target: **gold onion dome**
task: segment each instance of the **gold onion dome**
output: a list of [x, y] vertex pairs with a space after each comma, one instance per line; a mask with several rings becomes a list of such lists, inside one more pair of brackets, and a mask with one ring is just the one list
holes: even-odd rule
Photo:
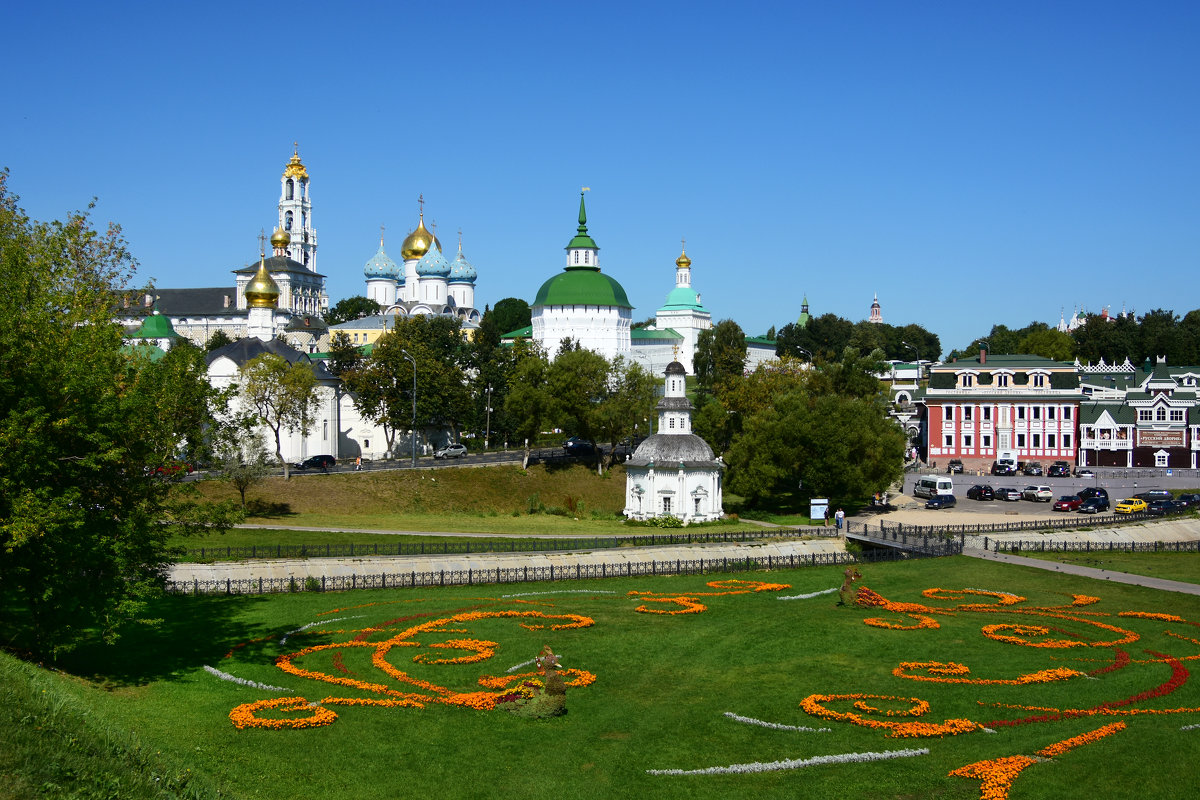
[[246, 288], [245, 293], [249, 307], [254, 308], [272, 308], [277, 307], [280, 291], [279, 287], [267, 271], [264, 259], [260, 259], [260, 266]]
[[423, 225], [423, 213], [416, 229], [407, 235], [402, 244], [401, 253], [402, 257], [405, 261], [422, 258], [433, 246], [440, 252], [442, 248], [440, 241]]
[[290, 245], [291, 239], [290, 234], [281, 227], [277, 227], [273, 233], [270, 240], [273, 248], [280, 249], [285, 249]]
[[306, 179], [308, 178], [307, 170], [301, 161], [297, 149], [286, 166], [283, 173], [284, 177]]
[[690, 268], [691, 263], [691, 259], [686, 255], [686, 251], [684, 250], [675, 262], [678, 268]]

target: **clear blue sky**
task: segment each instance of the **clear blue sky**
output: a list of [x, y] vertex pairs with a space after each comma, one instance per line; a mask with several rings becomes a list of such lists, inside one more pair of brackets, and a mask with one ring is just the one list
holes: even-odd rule
[[652, 315], [670, 289], [681, 236], [693, 261], [693, 282], [716, 319], [733, 318], [751, 335], [796, 319], [805, 293], [813, 311], [864, 320], [876, 291], [889, 324], [921, 323], [941, 336], [944, 352], [966, 346], [996, 323], [1057, 322], [1062, 308], [1195, 309], [1200, 255], [1200, 4], [1193, 2], [848, 2], [832, 3], [345, 3], [20, 3], [5, 11], [7, 80], [3, 91], [0, 157], [27, 212], [54, 219], [98, 196], [97, 219], [122, 223], [145, 276], [165, 287], [233, 285], [230, 270], [256, 259], [259, 230], [275, 225], [280, 175], [296, 140], [311, 177], [318, 256], [332, 300], [364, 292], [363, 264], [375, 252], [382, 223], [392, 256], [416, 221], [419, 193], [447, 251], [462, 227], [465, 253], [478, 269], [478, 305], [514, 295], [531, 301], [541, 283], [564, 266], [564, 246], [574, 233], [579, 188], [587, 184], [590, 231], [601, 248], [600, 265], [626, 287], [638, 321]]

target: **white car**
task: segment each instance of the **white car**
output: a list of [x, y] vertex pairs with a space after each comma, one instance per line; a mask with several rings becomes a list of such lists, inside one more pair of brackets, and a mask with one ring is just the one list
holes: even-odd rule
[[1026, 486], [1022, 493], [1022, 499], [1033, 501], [1042, 501], [1049, 502], [1053, 500], [1053, 492], [1049, 486], [1040, 485], [1032, 486]]
[[452, 443], [434, 452], [434, 458], [439, 459], [460, 458], [466, 456], [468, 452], [466, 446], [460, 443]]

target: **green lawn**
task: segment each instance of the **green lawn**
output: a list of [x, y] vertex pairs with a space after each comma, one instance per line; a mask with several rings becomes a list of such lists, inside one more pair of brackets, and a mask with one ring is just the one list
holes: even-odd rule
[[1045, 552], [1023, 551], [1019, 555], [1063, 563], [1148, 576], [1159, 578], [1200, 584], [1200, 553], [1132, 553], [1110, 552]]
[[[152, 745], [168, 771], [181, 763], [232, 798], [412, 797], [701, 798], [750, 797], [978, 798], [980, 780], [948, 776], [950, 771], [978, 761], [1024, 754], [1120, 721], [1129, 728], [1028, 767], [1016, 779], [1011, 798], [1172, 798], [1196, 782], [1191, 758], [1170, 757], [1200, 752], [1200, 717], [1200, 687], [1163, 656], [1196, 658], [1200, 599], [965, 558], [863, 566], [863, 583], [890, 600], [949, 610], [970, 602], [979, 608], [926, 614], [938, 627], [903, 630], [867, 626], [866, 617], [915, 625], [901, 613], [837, 606], [832, 593], [785, 601], [777, 599], [836, 588], [842, 570], [822, 568], [765, 573], [232, 598], [171, 598], [161, 603], [162, 629], [128, 635], [116, 649], [77, 652], [64, 674], [37, 673], [93, 721]], [[476, 692], [481, 675], [502, 676], [549, 643], [569, 667], [595, 674], [593, 685], [567, 690], [568, 715], [544, 721], [432, 702], [421, 708], [343, 705], [326, 698], [380, 698], [374, 691], [285, 673], [274, 659], [318, 644], [348, 644], [299, 656], [294, 662], [313, 673], [435, 695], [400, 682], [372, 663], [373, 644], [395, 638], [421, 644], [387, 651], [386, 664], [449, 692]], [[338, 715], [332, 724], [302, 730], [235, 729], [228, 715], [237, 706], [284, 695], [283, 691], [236, 685], [207, 673], [205, 665], [305, 698]], [[849, 693], [901, 698], [825, 701], [826, 708], [887, 724], [965, 719], [996, 731], [895, 739], [886, 729], [813, 716], [799, 705], [810, 695]], [[1008, 680], [1056, 667], [1095, 675], [1027, 685], [920, 682], [892, 674], [903, 661], [964, 663], [973, 679]], [[570, 630], [529, 630], [519, 625], [537, 618], [451, 619], [465, 613], [504, 611], [586, 616], [595, 624]], [[806, 759], [837, 755], [830, 763], [744, 774], [662, 775], [648, 772]], [[1091, 709], [1106, 701], [1119, 710], [1196, 708], [1180, 714], [1085, 714], [1005, 726], [1000, 721], [1045, 715], [1045, 709]], [[635, 607], [683, 608], [629, 597], [632, 590], [687, 597], [707, 607], [701, 614], [638, 614]], [[1046, 634], [1004, 627], [997, 634], [1095, 644], [1068, 648], [1029, 647], [985, 637], [984, 625], [1041, 625]], [[706, 581], [737, 579], [788, 583], [779, 591], [706, 596]], [[476, 663], [432, 664], [412, 660], [470, 656], [480, 646], [439, 648], [433, 645], [464, 639], [493, 642], [494, 656]], [[928, 599], [921, 590], [937, 587], [1013, 592], [1028, 599], [1005, 609], [992, 594]], [[928, 753], [866, 763], [840, 763], [847, 755], [915, 749]], [[1024, 610], [1071, 604], [1073, 593], [1097, 596], [1100, 602], [1075, 609], [1024, 614]], [[1123, 611], [1176, 614], [1188, 622], [1115, 616]], [[745, 724], [725, 713], [784, 726], [830, 729], [822, 733]], [[899, 714], [917, 701], [931, 705], [919, 720]], [[1103, 645], [1125, 635], [1096, 622], [1133, 633], [1138, 640], [1119, 646]], [[430, 630], [398, 636], [405, 629], [439, 620]], [[305, 716], [310, 710], [262, 717]]]

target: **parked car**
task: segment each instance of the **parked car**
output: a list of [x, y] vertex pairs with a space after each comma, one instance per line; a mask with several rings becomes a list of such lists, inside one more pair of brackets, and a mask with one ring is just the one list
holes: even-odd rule
[[1022, 469], [1023, 474], [1027, 476], [1043, 476], [1044, 472], [1042, 465], [1037, 462], [1029, 462], [1024, 465]]
[[1080, 468], [1076, 470], [1075, 475], [1078, 478], [1096, 478], [1094, 471], [1088, 468]]
[[1077, 494], [1085, 500], [1096, 497], [1104, 499], [1106, 507], [1109, 503], [1109, 495], [1104, 487], [1093, 486], [1084, 488]]
[[1118, 502], [1113, 511], [1119, 514], [1130, 514], [1147, 511], [1148, 505], [1144, 500], [1136, 498], [1128, 498]]
[[1084, 501], [1077, 495], [1067, 495], [1059, 498], [1053, 505], [1053, 510], [1069, 512], [1078, 510]]
[[1078, 509], [1078, 513], [1097, 513], [1104, 512], [1109, 510], [1109, 504], [1107, 498], [1094, 496], [1083, 500]]
[[1176, 513], [1183, 510], [1178, 504], [1171, 500], [1157, 499], [1149, 502], [1147, 508], [1147, 512], [1152, 515], [1161, 516]]
[[962, 461], [958, 459], [952, 459], [948, 462], [947, 469], [947, 474], [961, 474], [964, 470], [964, 466]]
[[968, 499], [981, 500], [985, 500], [990, 501], [995, 499], [995, 493], [993, 487], [981, 484], [970, 487], [967, 491], [967, 495]]
[[1053, 493], [1049, 486], [1034, 485], [1025, 487], [1022, 493], [1022, 499], [1026, 500], [1050, 502], [1053, 498]]
[[945, 509], [956, 505], [956, 497], [951, 493], [946, 495], [935, 495], [929, 498], [926, 503], [925, 508], [930, 509]]
[[1200, 494], [1190, 493], [1182, 494], [1176, 498], [1176, 502], [1182, 504], [1186, 508], [1191, 508], [1200, 506]]
[[154, 476], [165, 478], [181, 478], [193, 472], [193, 465], [187, 461], [177, 460], [171, 460], [153, 469]]
[[1012, 465], [998, 462], [994, 462], [991, 469], [991, 474], [997, 476], [1010, 476], [1016, 474], [1016, 468]]
[[1049, 477], [1069, 477], [1071, 473], [1071, 468], [1069, 463], [1065, 461], [1055, 461], [1047, 470], [1046, 475]]
[[1148, 503], [1158, 500], [1171, 500], [1172, 496], [1170, 492], [1166, 490], [1148, 490], [1134, 495], [1135, 498], [1146, 501]]
[[996, 499], [1008, 501], [1017, 501], [1022, 499], [1022, 494], [1020, 490], [1012, 487], [1003, 487], [995, 489], [995, 495]]
[[318, 469], [326, 470], [336, 465], [336, 459], [332, 455], [325, 454], [312, 456], [302, 462], [293, 465], [295, 469], [299, 470]]
[[571, 456], [593, 456], [597, 450], [594, 442], [578, 437], [572, 437], [562, 444], [566, 455]]
[[468, 453], [467, 447], [461, 443], [451, 443], [436, 451], [432, 454], [435, 459], [441, 459], [460, 458], [466, 456]]

